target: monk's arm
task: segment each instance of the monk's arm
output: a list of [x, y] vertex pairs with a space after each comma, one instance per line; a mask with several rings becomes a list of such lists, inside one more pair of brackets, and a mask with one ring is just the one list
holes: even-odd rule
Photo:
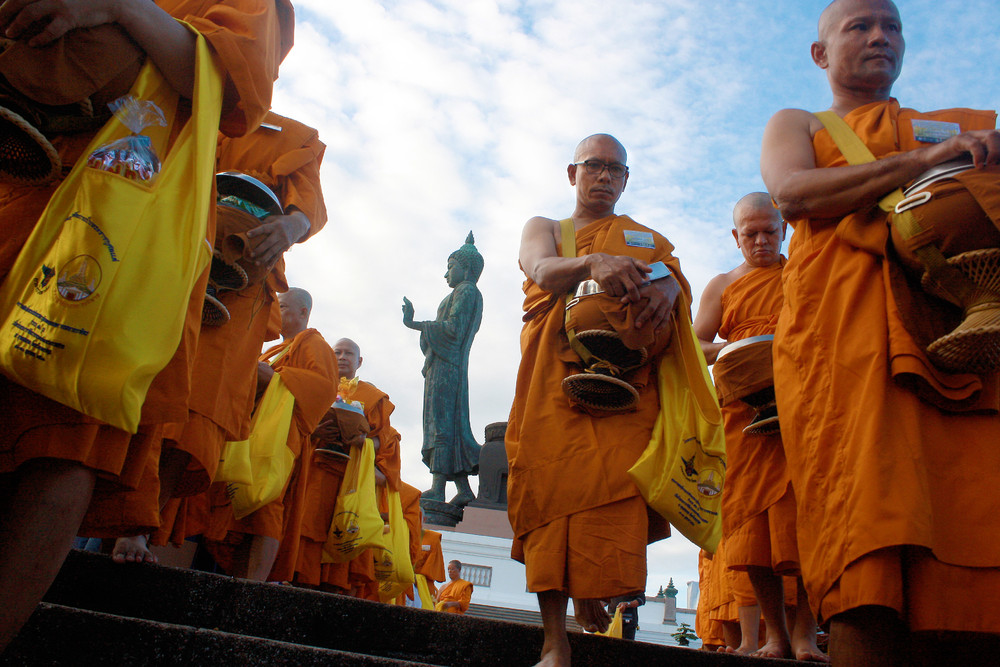
[[62, 36], [70, 30], [112, 23], [120, 25], [158, 67], [174, 90], [186, 98], [191, 98], [194, 85], [195, 35], [150, 0], [63, 0], [59, 2], [35, 2], [31, 0], [6, 0], [0, 7], [0, 24], [9, 38], [27, 39], [30, 46], [43, 46]]
[[786, 109], [774, 114], [765, 129], [761, 154], [761, 173], [766, 186], [785, 219], [792, 220], [814, 217], [829, 218], [841, 216], [873, 205], [886, 194], [907, 183], [934, 165], [970, 153], [984, 164], [1000, 163], [1000, 138], [994, 130], [968, 132], [945, 141], [864, 164], [829, 168], [816, 168], [812, 137], [823, 126], [814, 115], [799, 109]]
[[622, 255], [612, 255], [605, 253], [596, 253], [570, 258], [560, 256], [556, 242], [557, 235], [561, 235], [559, 222], [541, 217], [535, 217], [528, 221], [523, 230], [519, 255], [520, 266], [528, 277], [546, 291], [556, 294], [570, 293], [583, 280], [594, 279], [603, 290], [612, 296], [627, 295], [632, 303], [640, 300], [639, 289], [650, 269], [646, 263], [638, 259]]
[[714, 342], [722, 323], [723, 312], [721, 296], [724, 290], [727, 277], [726, 274], [720, 274], [710, 281], [703, 292], [695, 319], [693, 323], [694, 331], [699, 340], [707, 364], [712, 365], [715, 361], [719, 351], [725, 346], [726, 342]]

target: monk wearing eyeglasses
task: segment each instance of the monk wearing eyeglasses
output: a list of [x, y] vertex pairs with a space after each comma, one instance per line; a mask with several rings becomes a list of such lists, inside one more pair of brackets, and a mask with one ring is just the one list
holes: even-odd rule
[[[611, 135], [597, 134], [581, 141], [566, 172], [576, 195], [574, 213], [564, 222], [544, 217], [531, 218], [523, 229], [519, 258], [525, 276], [524, 326], [521, 335], [521, 362], [505, 442], [510, 465], [508, 486], [509, 514], [515, 537], [511, 556], [526, 564], [528, 590], [537, 593], [545, 631], [540, 665], [570, 665], [570, 650], [564, 622], [569, 598], [573, 598], [577, 620], [588, 631], [605, 631], [611, 621], [601, 601], [646, 591], [646, 544], [670, 533], [662, 519], [647, 517], [647, 505], [626, 473], [647, 445], [660, 408], [653, 356], [637, 368], [604, 381], [608, 390], [620, 389], [635, 400], [628, 409], [607, 412], [580, 403], [564, 390], [564, 378], [580, 375], [580, 360], [565, 333], [566, 299], [582, 281], [593, 280], [603, 293], [597, 296], [618, 328], [607, 333], [616, 339], [644, 335], [647, 341], [669, 342], [671, 315], [682, 291], [685, 305], [691, 293], [666, 237], [614, 211], [629, 178], [624, 147]], [[647, 283], [651, 263], [660, 261], [670, 268], [668, 277]], [[575, 253], [564, 252], [564, 228], [575, 246]]]

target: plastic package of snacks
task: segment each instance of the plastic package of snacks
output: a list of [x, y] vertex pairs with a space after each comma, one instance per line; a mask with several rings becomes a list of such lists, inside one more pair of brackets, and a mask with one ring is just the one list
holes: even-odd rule
[[108, 104], [114, 116], [129, 128], [133, 134], [100, 147], [89, 156], [87, 166], [97, 169], [117, 173], [126, 178], [145, 183], [151, 183], [159, 173], [161, 166], [160, 160], [153, 148], [150, 137], [140, 134], [145, 128], [156, 125], [165, 126], [166, 122], [163, 113], [157, 105], [151, 101], [138, 99], [132, 96], [124, 96]]

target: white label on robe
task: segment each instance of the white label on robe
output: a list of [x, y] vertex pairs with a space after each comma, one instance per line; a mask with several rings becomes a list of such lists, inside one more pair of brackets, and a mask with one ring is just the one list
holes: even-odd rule
[[961, 128], [958, 123], [920, 119], [915, 119], [911, 121], [915, 139], [920, 142], [929, 143], [940, 143], [951, 137], [961, 133]]
[[624, 230], [624, 234], [626, 245], [631, 247], [650, 248], [650, 249], [655, 248], [655, 245], [652, 233], [635, 230]]

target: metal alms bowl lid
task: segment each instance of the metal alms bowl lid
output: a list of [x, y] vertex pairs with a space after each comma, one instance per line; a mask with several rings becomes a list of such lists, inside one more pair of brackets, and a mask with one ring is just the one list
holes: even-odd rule
[[938, 164], [919, 175], [902, 193], [907, 197], [924, 189], [937, 181], [948, 179], [957, 174], [974, 168], [973, 160], [971, 155], [967, 154], [957, 158]]
[[765, 334], [763, 335], [753, 336], [728, 344], [720, 350], [716, 358], [717, 361], [727, 354], [743, 347], [766, 341], [773, 341], [775, 335], [771, 334]]
[[219, 197], [230, 196], [238, 197], [268, 211], [269, 214], [283, 214], [283, 209], [277, 196], [268, 186], [254, 177], [235, 171], [228, 171], [215, 174]]

